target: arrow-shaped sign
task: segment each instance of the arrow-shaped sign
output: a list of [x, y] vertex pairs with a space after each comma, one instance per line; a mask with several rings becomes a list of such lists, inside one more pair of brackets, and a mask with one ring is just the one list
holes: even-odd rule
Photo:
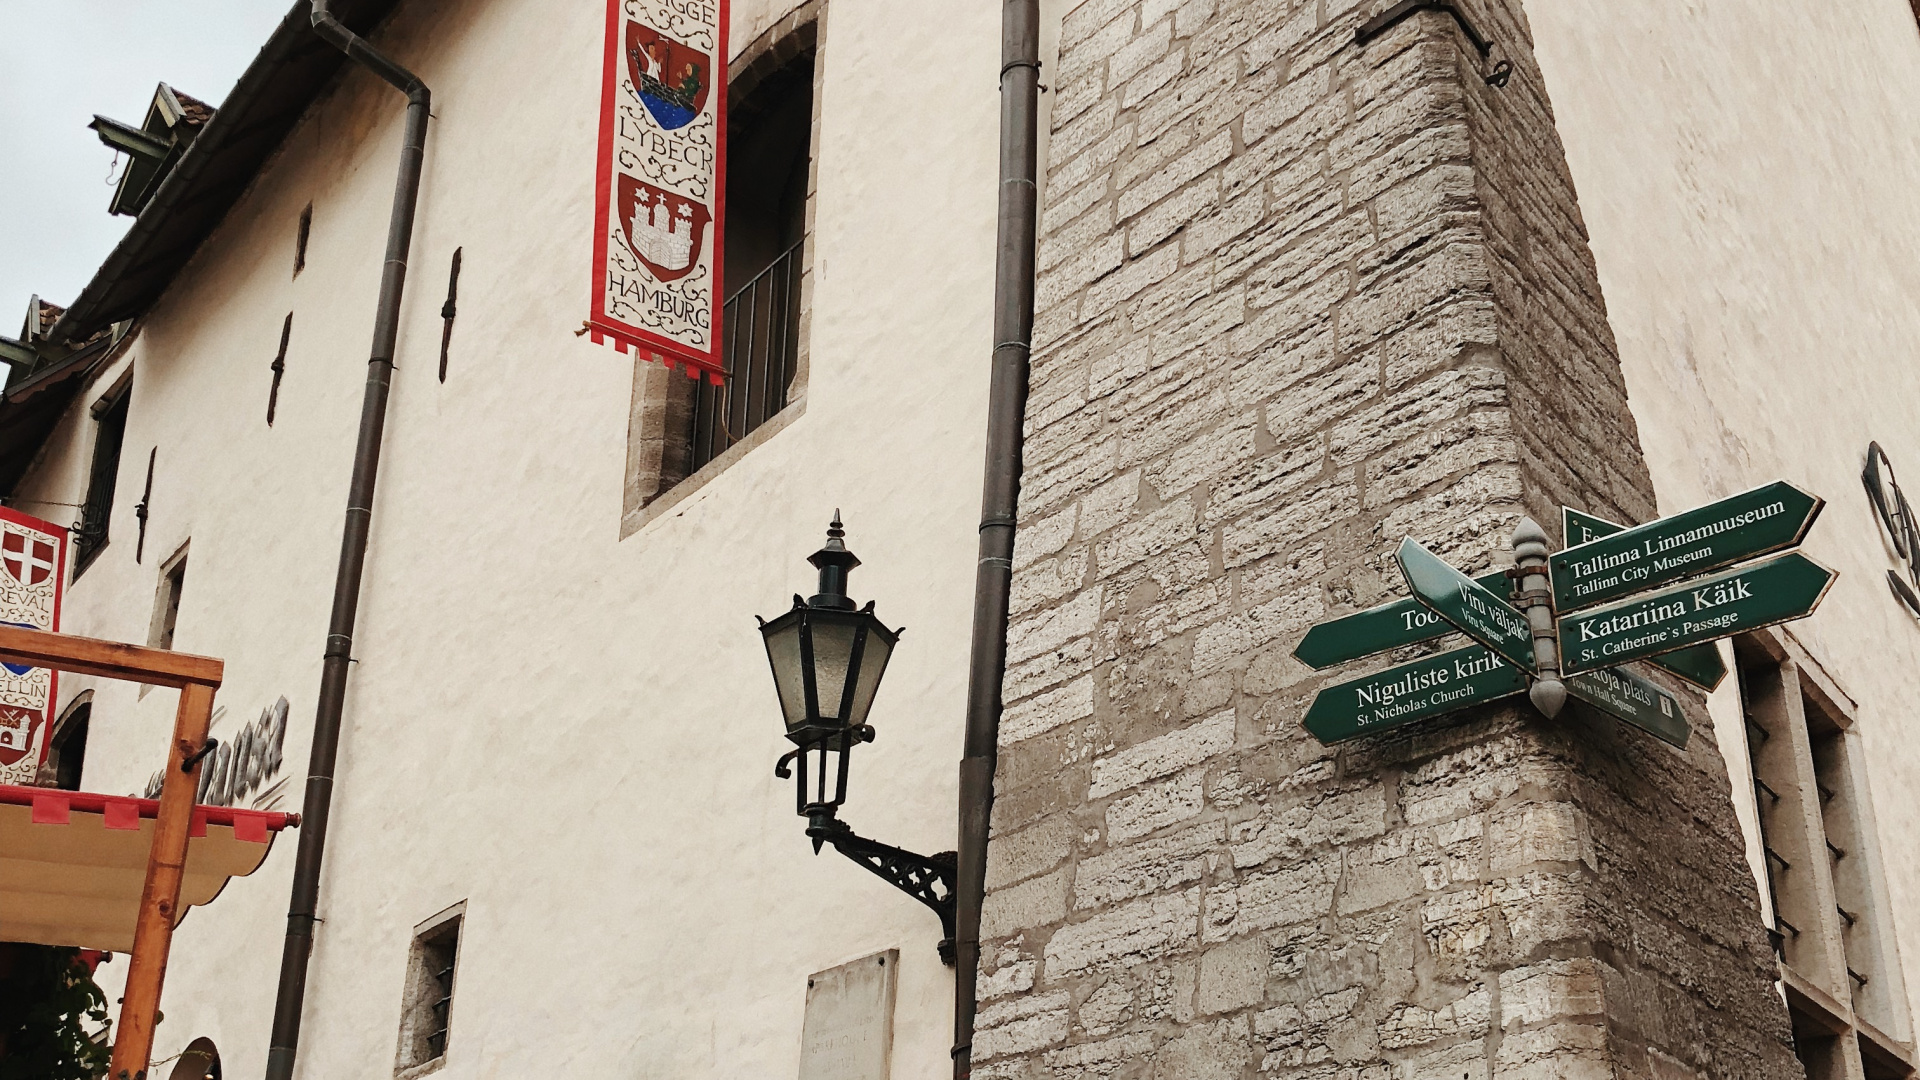
[[[1725, 677], [1727, 668], [1718, 648], [1709, 643], [1650, 658], [1649, 662], [1708, 691], [1714, 690]], [[1623, 531], [1628, 527], [1563, 505], [1563, 534], [1568, 545], [1582, 544]]]
[[1688, 647], [1648, 658], [1648, 662], [1709, 692], [1713, 691], [1724, 679], [1728, 671], [1725, 661], [1716, 645], [1709, 643]]
[[1527, 618], [1499, 595], [1468, 577], [1409, 537], [1405, 539], [1395, 555], [1415, 599], [1508, 661], [1528, 673], [1536, 670], [1532, 634]]
[[1564, 549], [1549, 558], [1555, 606], [1561, 615], [1799, 544], [1824, 504], [1822, 500], [1782, 480], [1702, 507]]
[[[1415, 600], [1408, 598], [1393, 601], [1311, 627], [1293, 652], [1294, 657], [1316, 669], [1323, 669], [1390, 649], [1413, 644], [1458, 632], [1457, 628]], [[1507, 591], [1507, 579], [1503, 570], [1473, 579], [1497, 594]]]
[[1816, 608], [1836, 575], [1797, 551], [1753, 566], [1748, 566], [1626, 602], [1562, 617], [1559, 624], [1563, 671], [1570, 673], [1597, 669], [1802, 617]]
[[1626, 526], [1563, 505], [1563, 535], [1565, 547], [1572, 547], [1624, 531]]
[[1643, 730], [1678, 748], [1685, 748], [1690, 732], [1676, 699], [1652, 683], [1616, 667], [1573, 675], [1565, 681], [1570, 695]]
[[1526, 677], [1483, 646], [1475, 645], [1397, 666], [1367, 677], [1336, 684], [1320, 691], [1303, 720], [1307, 729], [1325, 745], [1366, 734], [1375, 733], [1523, 692], [1527, 687]]

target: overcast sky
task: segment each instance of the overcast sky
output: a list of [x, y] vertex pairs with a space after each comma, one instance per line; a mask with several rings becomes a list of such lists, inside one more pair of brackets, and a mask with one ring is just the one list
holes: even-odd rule
[[0, 0], [0, 336], [16, 336], [33, 293], [63, 305], [72, 301], [133, 220], [105, 212], [112, 189], [105, 182], [115, 155], [86, 127], [95, 113], [138, 125], [159, 81], [218, 105], [291, 5], [287, 0]]

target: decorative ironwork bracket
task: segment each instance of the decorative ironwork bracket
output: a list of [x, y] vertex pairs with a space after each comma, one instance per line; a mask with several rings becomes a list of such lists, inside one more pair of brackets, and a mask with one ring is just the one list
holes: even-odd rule
[[[1450, 15], [1483, 61], [1489, 59], [1494, 45], [1471, 22], [1455, 0], [1401, 0], [1365, 23], [1355, 33], [1355, 42], [1363, 46], [1404, 20], [1421, 11], [1433, 11]], [[1511, 77], [1512, 65], [1504, 60], [1495, 65], [1485, 77], [1486, 84], [1498, 88], [1504, 86]]]
[[[145, 539], [150, 513], [150, 506], [157, 449], [157, 445], [151, 449], [144, 490], [140, 500], [135, 506], [134, 511], [138, 524], [138, 537], [136, 549], [136, 564], [141, 563], [143, 556]], [[277, 390], [278, 376], [276, 372], [275, 386]], [[283, 349], [285, 339], [283, 335]]]
[[830, 843], [843, 855], [931, 909], [940, 918], [945, 936], [937, 947], [943, 963], [950, 967], [955, 964], [956, 853], [951, 851], [925, 856], [860, 836], [836, 817], [814, 817], [806, 832], [814, 842], [816, 854], [823, 843]]

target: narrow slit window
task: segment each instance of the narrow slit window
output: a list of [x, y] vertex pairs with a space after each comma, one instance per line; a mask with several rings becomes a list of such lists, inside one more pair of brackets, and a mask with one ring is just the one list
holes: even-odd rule
[[293, 275], [297, 277], [305, 266], [311, 227], [313, 206], [310, 202], [302, 211], [298, 220], [293, 270]]

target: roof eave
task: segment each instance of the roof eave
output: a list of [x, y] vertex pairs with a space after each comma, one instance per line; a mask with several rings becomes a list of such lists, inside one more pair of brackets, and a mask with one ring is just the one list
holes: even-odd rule
[[[297, 0], [227, 96], [148, 199], [132, 225], [75, 300], [47, 332], [52, 343], [82, 340], [109, 324], [144, 313], [230, 209], [346, 59], [311, 32], [309, 0]], [[368, 32], [399, 0], [348, 0], [335, 5], [336, 16], [357, 32]], [[153, 281], [123, 282], [130, 273], [152, 275]], [[189, 209], [198, 216], [176, 223], [175, 214]], [[264, 145], [256, 145], [263, 127], [273, 128]], [[186, 235], [162, 237], [167, 230]], [[222, 196], [208, 207], [209, 195]]]

